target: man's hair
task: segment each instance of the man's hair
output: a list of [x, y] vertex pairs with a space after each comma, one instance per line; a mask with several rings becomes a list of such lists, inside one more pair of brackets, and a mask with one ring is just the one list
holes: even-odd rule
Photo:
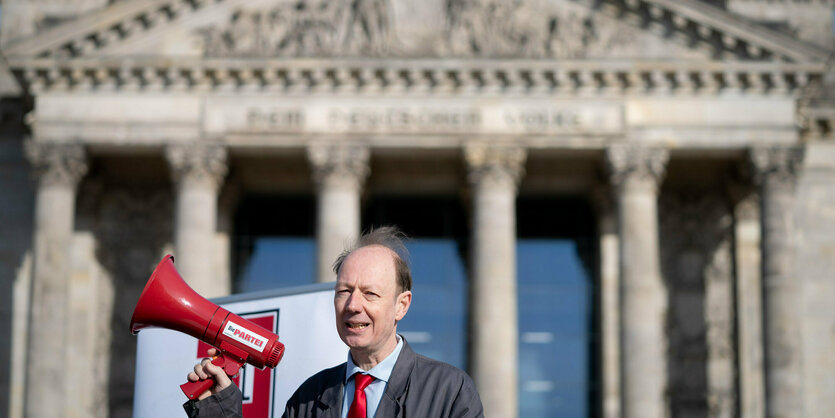
[[404, 243], [406, 236], [400, 229], [395, 226], [382, 226], [384, 227], [372, 228], [362, 234], [354, 244], [343, 251], [337, 258], [333, 265], [333, 272], [338, 275], [344, 261], [351, 253], [360, 248], [375, 245], [381, 246], [389, 249], [394, 253], [393, 257], [396, 271], [396, 282], [398, 289], [398, 294], [406, 291], [410, 291], [412, 286], [412, 278], [408, 262], [409, 260], [409, 254]]

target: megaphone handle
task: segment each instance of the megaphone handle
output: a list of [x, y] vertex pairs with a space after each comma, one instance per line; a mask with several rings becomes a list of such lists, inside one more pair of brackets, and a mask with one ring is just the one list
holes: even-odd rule
[[196, 400], [198, 396], [208, 390], [215, 385], [214, 379], [210, 378], [205, 380], [201, 380], [194, 382], [190, 381], [179, 386], [182, 390], [190, 400]]
[[[181, 389], [190, 400], [195, 400], [201, 394], [213, 387], [216, 382], [212, 377], [204, 380], [200, 380], [193, 382], [189, 381], [179, 386]], [[242, 365], [233, 359], [228, 359], [221, 353], [212, 360], [212, 364], [217, 366], [223, 368], [229, 377], [234, 377]]]

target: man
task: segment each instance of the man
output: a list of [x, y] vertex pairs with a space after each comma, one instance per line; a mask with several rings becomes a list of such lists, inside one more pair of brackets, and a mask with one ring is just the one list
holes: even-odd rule
[[[472, 379], [462, 371], [450, 365], [417, 355], [396, 331], [398, 322], [406, 315], [411, 303], [411, 275], [407, 262], [407, 253], [399, 231], [392, 227], [382, 227], [363, 235], [354, 247], [343, 252], [333, 265], [337, 277], [334, 298], [337, 332], [349, 349], [347, 362], [333, 368], [321, 371], [304, 382], [287, 402], [284, 417], [323, 417], [346, 418], [389, 417], [483, 417], [483, 408]], [[192, 381], [214, 377], [217, 383], [213, 388], [200, 396], [196, 404], [200, 417], [228, 417], [241, 416], [241, 395], [222, 370], [205, 360], [187, 377]]]

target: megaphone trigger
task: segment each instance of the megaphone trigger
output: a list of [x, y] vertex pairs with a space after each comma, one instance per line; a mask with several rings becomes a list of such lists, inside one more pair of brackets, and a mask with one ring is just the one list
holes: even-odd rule
[[[211, 363], [216, 366], [220, 367], [230, 378], [234, 378], [238, 373], [245, 362], [232, 356], [224, 356], [222, 352], [212, 358]], [[211, 377], [204, 380], [200, 380], [193, 382], [190, 381], [180, 386], [184, 394], [190, 399], [197, 399], [199, 395], [212, 388], [216, 384], [215, 379]]]

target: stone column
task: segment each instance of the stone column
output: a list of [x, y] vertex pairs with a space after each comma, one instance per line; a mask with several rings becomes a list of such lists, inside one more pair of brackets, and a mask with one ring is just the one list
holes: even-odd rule
[[597, 218], [599, 265], [598, 269], [600, 287], [601, 337], [601, 356], [600, 360], [602, 380], [602, 409], [604, 418], [619, 418], [621, 405], [620, 370], [619, 307], [619, 249], [617, 219], [617, 215], [609, 187], [602, 187], [594, 191], [593, 199], [597, 214]]
[[67, 322], [69, 303], [68, 295], [71, 263], [70, 254], [75, 215], [76, 189], [80, 180], [87, 170], [85, 151], [80, 144], [49, 144], [29, 141], [26, 145], [27, 155], [38, 177], [35, 208], [34, 259], [31, 294], [27, 360], [27, 373], [25, 397], [25, 417], [62, 417], [67, 415], [66, 383], [70, 377], [65, 373], [72, 347], [68, 347]]
[[314, 178], [317, 188], [317, 282], [325, 282], [334, 281], [336, 277], [332, 269], [333, 263], [346, 246], [360, 235], [360, 200], [362, 185], [367, 177], [370, 151], [366, 146], [354, 144], [316, 143], [308, 147], [308, 156], [313, 169]]
[[190, 143], [172, 145], [166, 148], [166, 156], [170, 166], [176, 190], [174, 241], [175, 253], [175, 266], [182, 277], [192, 288], [202, 296], [208, 298], [228, 295], [231, 290], [231, 283], [213, 269], [216, 252], [216, 243], [218, 192], [220, 186], [227, 171], [226, 159], [227, 155], [225, 147], [216, 144]]
[[505, 146], [481, 144], [471, 144], [464, 149], [473, 196], [473, 212], [470, 295], [471, 372], [484, 404], [485, 415], [493, 417], [515, 417], [518, 413], [518, 326], [516, 272], [516, 226], [515, 203], [517, 185], [523, 172], [526, 155], [524, 148], [509, 145]]
[[735, 379], [737, 370], [734, 336], [734, 270], [732, 239], [732, 219], [725, 200], [710, 196], [705, 199], [709, 205], [704, 205], [702, 219], [710, 219], [710, 224], [705, 226], [702, 236], [711, 240], [714, 247], [707, 246], [708, 263], [704, 267], [704, 318], [706, 329], [707, 357], [707, 405], [710, 416], [714, 418], [731, 418], [737, 415], [738, 392]]
[[668, 294], [660, 273], [659, 234], [657, 209], [659, 185], [665, 170], [668, 154], [664, 149], [643, 147], [635, 145], [617, 145], [606, 149], [607, 163], [616, 192], [620, 245], [621, 347], [622, 413], [625, 418], [666, 418], [668, 409], [666, 398], [667, 382], [667, 341], [665, 328]]
[[795, 276], [793, 257], [794, 225], [793, 212], [796, 177], [803, 157], [802, 149], [786, 147], [753, 148], [750, 153], [750, 159], [761, 196], [762, 252], [762, 268], [766, 379], [766, 416], [771, 417], [797, 417], [803, 409], [801, 338], [800, 284]]
[[762, 319], [761, 240], [760, 204], [758, 194], [740, 185], [731, 185], [729, 192], [734, 204], [734, 247], [736, 278], [736, 308], [739, 396], [739, 417], [744, 418], [761, 418], [765, 416]]

